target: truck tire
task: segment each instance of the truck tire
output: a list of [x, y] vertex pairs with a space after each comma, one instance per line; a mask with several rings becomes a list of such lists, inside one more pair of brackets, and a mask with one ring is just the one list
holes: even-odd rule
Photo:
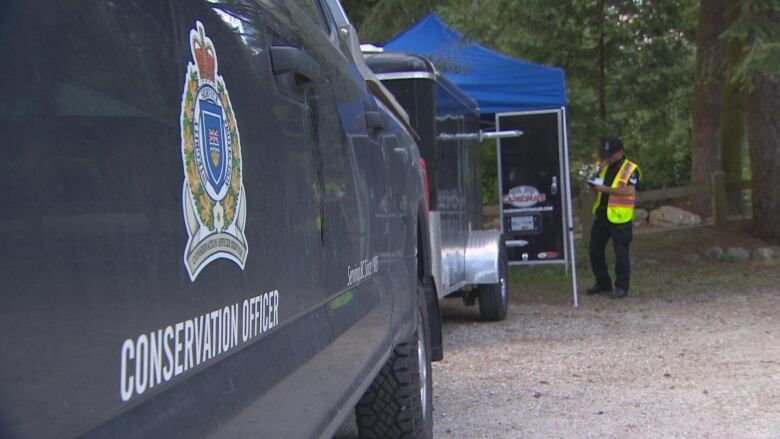
[[423, 439], [432, 438], [432, 381], [430, 357], [430, 340], [428, 329], [426, 302], [422, 294], [422, 285], [418, 285], [417, 329], [409, 340], [395, 347], [388, 360], [356, 406], [356, 417], [360, 438], [406, 438]]
[[509, 286], [508, 267], [506, 250], [502, 241], [500, 245], [498, 267], [499, 282], [495, 284], [478, 285], [478, 296], [480, 316], [482, 320], [489, 321], [503, 321], [506, 317], [509, 305], [508, 300]]

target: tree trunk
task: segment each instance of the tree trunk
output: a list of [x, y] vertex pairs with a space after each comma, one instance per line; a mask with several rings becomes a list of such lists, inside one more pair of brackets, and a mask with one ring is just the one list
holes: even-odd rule
[[[724, 30], [724, 0], [701, 0], [699, 10], [696, 57], [696, 74], [694, 86], [693, 121], [693, 142], [691, 154], [693, 184], [709, 184], [712, 172], [721, 170], [720, 108], [721, 88], [723, 72], [722, 60], [724, 51], [719, 36]], [[694, 211], [703, 216], [709, 215], [710, 197], [701, 197], [693, 200], [692, 206]]]
[[[727, 182], [729, 213], [734, 214], [743, 214], [742, 192], [739, 187], [743, 177], [743, 148], [745, 136], [744, 127], [744, 111], [743, 96], [739, 89], [739, 85], [732, 80], [734, 71], [743, 58], [743, 43], [735, 40], [731, 40], [726, 43], [725, 76], [723, 83], [720, 119], [722, 160]], [[726, 0], [726, 25], [727, 29], [736, 22], [740, 14], [740, 7], [742, 0]]]
[[752, 173], [753, 235], [775, 243], [780, 243], [780, 222], [777, 217], [780, 213], [780, 116], [780, 82], [771, 80], [763, 76], [756, 76], [753, 83], [754, 87], [750, 93], [746, 113], [746, 128], [749, 147]]
[[720, 118], [721, 130], [721, 145], [723, 169], [726, 173], [729, 211], [732, 214], [743, 214], [742, 192], [739, 187], [743, 177], [743, 162], [742, 158], [745, 135], [744, 128], [743, 99], [736, 86], [732, 84], [724, 84], [723, 99]]
[[[597, 81], [599, 105], [599, 115], [601, 126], [601, 137], [607, 137], [608, 131], [606, 101], [606, 78], [605, 31], [605, 0], [600, 0], [598, 5], [599, 21], [598, 27], [599, 31], [598, 44], [598, 64]], [[613, 137], [618, 134], [612, 134]]]

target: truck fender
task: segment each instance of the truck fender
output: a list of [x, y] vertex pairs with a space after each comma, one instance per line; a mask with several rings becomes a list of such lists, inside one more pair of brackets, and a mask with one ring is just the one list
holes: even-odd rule
[[418, 266], [421, 272], [418, 273], [426, 303], [428, 315], [429, 331], [431, 346], [431, 361], [439, 361], [443, 359], [443, 342], [441, 316], [435, 282], [432, 276], [431, 267], [431, 254], [430, 239], [427, 218], [427, 210], [422, 202], [418, 217]]
[[429, 327], [429, 333], [431, 345], [431, 361], [439, 361], [443, 359], [443, 340], [440, 308], [433, 280], [429, 275], [423, 283], [423, 289], [427, 306]]
[[418, 264], [418, 278], [423, 279], [428, 276], [433, 276], [431, 238], [430, 233], [430, 225], [428, 217], [428, 212], [426, 200], [420, 200], [418, 204], [417, 242], [418, 256], [420, 256], [422, 264]]

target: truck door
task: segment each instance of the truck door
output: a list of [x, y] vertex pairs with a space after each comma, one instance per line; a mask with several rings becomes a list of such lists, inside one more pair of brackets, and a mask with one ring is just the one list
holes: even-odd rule
[[323, 69], [314, 101], [313, 128], [316, 133], [320, 176], [325, 203], [322, 212], [323, 238], [327, 253], [328, 298], [339, 294], [387, 269], [381, 264], [388, 247], [387, 213], [391, 204], [388, 198], [386, 159], [380, 140], [388, 126], [388, 118], [367, 91], [362, 77], [357, 69], [336, 47], [335, 30], [319, 0], [296, 0], [288, 5], [298, 32], [301, 46]]
[[387, 182], [388, 198], [387, 215], [389, 246], [386, 257], [392, 265], [397, 263], [410, 254], [414, 247], [407, 241], [412, 238], [409, 232], [410, 225], [408, 216], [410, 209], [409, 203], [417, 200], [408, 200], [409, 186], [409, 180], [413, 166], [411, 162], [413, 155], [409, 149], [408, 138], [399, 136], [397, 130], [402, 129], [397, 123], [393, 122], [386, 133], [381, 136], [382, 149], [386, 158], [385, 166], [388, 177]]
[[[56, 2], [15, 1], [0, 18], [0, 44], [9, 63], [3, 75], [13, 86], [0, 113], [0, 125], [6, 133], [0, 179], [11, 192], [0, 210], [2, 248], [0, 252], [0, 327], [4, 336], [0, 338], [0, 411], [4, 416], [1, 435], [39, 438], [69, 436], [115, 437], [132, 433], [150, 437], [243, 436], [225, 431], [240, 423], [238, 414], [302, 367], [330, 339], [328, 321], [303, 313], [323, 303], [323, 245], [317, 223], [316, 160], [306, 91], [274, 69], [271, 46], [293, 42], [276, 2], [228, 2], [139, 0], [131, 2], [96, 1], [81, 9]], [[286, 425], [290, 436], [309, 437], [314, 429], [302, 423]], [[256, 411], [244, 426], [272, 421], [265, 412]]]
[[[315, 383], [290, 388], [288, 393], [275, 392], [286, 401], [311, 401], [312, 405], [348, 399], [369, 372], [367, 368], [389, 349], [392, 339], [389, 335], [394, 299], [386, 256], [388, 248], [387, 212], [391, 205], [388, 198], [386, 158], [379, 140], [388, 126], [387, 117], [367, 91], [364, 79], [357, 68], [337, 47], [336, 29], [319, 0], [295, 0], [286, 3], [300, 48], [321, 67], [321, 75], [314, 86], [311, 100], [306, 103], [311, 110], [309, 123], [316, 142], [320, 201], [318, 223], [325, 254], [321, 306], [315, 313], [328, 325], [328, 346], [322, 345], [314, 360], [305, 366], [309, 380], [316, 376]], [[273, 409], [278, 419], [300, 424], [322, 422], [322, 418], [302, 420], [297, 411], [278, 403]], [[290, 437], [285, 430], [268, 437]]]

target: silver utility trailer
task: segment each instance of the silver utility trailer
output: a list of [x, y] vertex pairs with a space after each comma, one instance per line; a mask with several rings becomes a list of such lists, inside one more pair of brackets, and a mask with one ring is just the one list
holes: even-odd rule
[[[479, 302], [480, 317], [485, 320], [504, 320], [508, 307], [508, 276], [506, 251], [500, 230], [482, 230], [483, 216], [482, 212], [479, 145], [482, 138], [502, 136], [498, 133], [483, 134], [480, 129], [478, 104], [438, 72], [428, 59], [414, 54], [365, 51], [364, 56], [367, 64], [408, 113], [410, 123], [419, 137], [419, 146], [426, 170], [429, 193], [429, 232], [432, 270], [438, 297], [460, 295], [469, 306]], [[520, 135], [515, 131], [504, 135]]]

